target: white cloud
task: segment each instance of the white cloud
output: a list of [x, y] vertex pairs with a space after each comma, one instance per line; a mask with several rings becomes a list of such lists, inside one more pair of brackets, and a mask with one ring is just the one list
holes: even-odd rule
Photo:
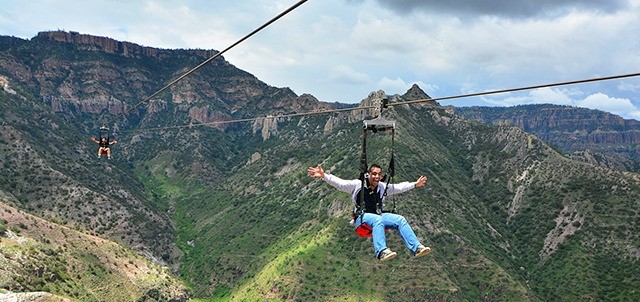
[[378, 82], [377, 86], [388, 94], [392, 94], [392, 92], [396, 91], [400, 91], [406, 87], [407, 87], [407, 83], [401, 79], [400, 78], [392, 79], [385, 77]]
[[617, 85], [617, 89], [618, 89], [621, 91], [625, 91], [637, 93], [640, 92], [640, 82], [632, 83], [627, 81], [623, 81]]
[[606, 95], [601, 93], [596, 93], [589, 96], [582, 100], [575, 102], [576, 106], [600, 110], [609, 112], [625, 117], [640, 116], [640, 109], [631, 103], [630, 99], [624, 99], [612, 97]]
[[485, 102], [497, 106], [509, 106], [529, 104], [549, 104], [564, 105], [594, 109], [605, 111], [627, 118], [632, 118], [637, 119], [640, 115], [640, 108], [632, 103], [630, 99], [612, 97], [602, 93], [596, 93], [583, 97], [584, 94], [578, 90], [564, 89], [541, 88], [529, 91], [527, 94], [518, 96], [509, 96], [502, 98], [498, 96], [491, 98], [484, 98]]
[[332, 69], [329, 75], [330, 80], [335, 83], [356, 84], [370, 83], [371, 81], [370, 77], [365, 73], [359, 72], [346, 65], [338, 65]]
[[628, 118], [638, 120], [640, 120], [640, 111], [636, 111], [629, 113]]
[[[588, 3], [572, 1], [553, 1], [550, 7], [535, 6], [536, 11], [523, 11], [530, 1], [520, 0], [510, 2], [508, 9], [474, 1], [470, 8], [459, 3], [436, 1], [325, 0], [309, 1], [225, 54], [228, 61], [270, 85], [291, 88], [298, 93], [309, 93], [321, 100], [349, 102], [360, 100], [373, 90], [382, 89], [391, 93], [404, 93], [414, 82], [434, 98], [452, 96], [464, 92], [511, 88], [635, 72], [640, 63], [640, 40], [636, 32], [640, 25], [640, 0]], [[294, 4], [298, 0], [239, 0], [219, 5], [204, 0], [94, 1], [6, 0], [0, 9], [0, 33], [26, 38], [34, 37], [38, 31], [62, 29], [103, 36], [159, 48], [198, 48], [222, 50]], [[504, 105], [547, 102], [558, 104], [575, 104], [599, 93], [613, 99], [628, 100], [632, 106], [640, 106], [638, 78], [577, 85], [573, 90], [564, 87], [483, 98], [446, 101], [452, 103], [483, 105]], [[446, 14], [427, 8], [446, 8]]]
[[486, 102], [498, 106], [510, 106], [528, 104], [545, 104], [568, 105], [572, 105], [574, 102], [566, 91], [549, 88], [541, 88], [539, 89], [531, 90], [525, 95], [504, 94], [504, 98], [499, 95], [491, 97], [482, 97]]
[[560, 105], [569, 105], [573, 102], [569, 96], [564, 91], [555, 89], [547, 88], [537, 89], [533, 90], [529, 93], [532, 103], [548, 103]]

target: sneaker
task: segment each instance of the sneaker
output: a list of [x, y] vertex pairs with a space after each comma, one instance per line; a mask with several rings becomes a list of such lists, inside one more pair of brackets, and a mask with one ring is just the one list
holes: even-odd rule
[[109, 157], [108, 156], [108, 160], [111, 160], [113, 158]]
[[384, 262], [393, 259], [398, 255], [396, 254], [398, 253], [394, 252], [388, 248], [387, 248], [380, 252], [380, 253], [378, 257], [381, 262]]
[[419, 244], [419, 245], [414, 253], [415, 258], [416, 257], [419, 257], [424, 256], [429, 254], [431, 250], [430, 247], [427, 247], [421, 244]]

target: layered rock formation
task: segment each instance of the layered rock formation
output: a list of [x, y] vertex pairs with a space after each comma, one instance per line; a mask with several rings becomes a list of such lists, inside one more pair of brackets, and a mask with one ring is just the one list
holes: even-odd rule
[[[495, 125], [513, 125], [537, 136], [577, 159], [592, 163], [598, 162], [603, 166], [620, 168], [637, 171], [640, 164], [640, 122], [636, 120], [623, 119], [622, 117], [601, 111], [575, 107], [551, 105], [524, 105], [512, 107], [465, 107], [457, 108], [456, 112], [467, 119]], [[594, 152], [603, 156], [593, 156]], [[595, 161], [596, 157], [602, 160]]]

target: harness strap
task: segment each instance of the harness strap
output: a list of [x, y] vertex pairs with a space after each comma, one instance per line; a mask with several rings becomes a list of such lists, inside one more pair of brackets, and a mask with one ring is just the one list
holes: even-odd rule
[[105, 125], [104, 125], [99, 128], [99, 140], [101, 143], [101, 139], [104, 137], [106, 138], [106, 142], [107, 146], [105, 147], [109, 147], [110, 139], [110, 129]]
[[[395, 131], [395, 124], [385, 124], [379, 129], [377, 124], [368, 125], [365, 120], [365, 125], [363, 129], [362, 149], [360, 159], [360, 178], [361, 182], [360, 197], [356, 207], [357, 212], [362, 213], [364, 212], [364, 190], [367, 184], [367, 175], [368, 167], [366, 149], [367, 142], [366, 141], [368, 131], [370, 130], [374, 132], [381, 131], [391, 130], [391, 156], [388, 168], [387, 169], [387, 174], [383, 177], [382, 181], [386, 181], [386, 185], [382, 197], [376, 195], [376, 213], [381, 214], [383, 211], [382, 206], [382, 202], [387, 196], [388, 185], [390, 184], [392, 179], [395, 174], [395, 160], [394, 153]], [[396, 208], [395, 200], [394, 199], [393, 204], [392, 212], [395, 212]]]
[[[391, 150], [391, 156], [388, 168], [387, 169], [387, 174], [388, 176], [387, 181], [383, 195], [382, 199], [386, 198], [387, 196], [387, 191], [392, 179], [395, 173], [395, 166], [394, 151], [395, 131], [395, 127], [390, 130], [392, 131]], [[396, 204], [395, 199], [393, 199], [393, 203], [392, 212], [395, 213], [396, 211]]]
[[360, 172], [361, 188], [359, 193], [360, 197], [356, 208], [356, 212], [357, 216], [362, 216], [364, 213], [364, 200], [365, 194], [364, 190], [366, 186], [367, 178], [367, 172], [368, 166], [367, 161], [366, 146], [367, 130], [366, 125], [363, 129], [362, 144], [362, 149], [360, 159]]

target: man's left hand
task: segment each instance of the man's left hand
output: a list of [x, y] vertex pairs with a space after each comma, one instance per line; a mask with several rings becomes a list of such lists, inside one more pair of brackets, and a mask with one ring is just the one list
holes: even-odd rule
[[416, 185], [416, 189], [417, 188], [424, 186], [427, 180], [427, 177], [425, 176], [420, 176], [417, 181], [415, 187]]

